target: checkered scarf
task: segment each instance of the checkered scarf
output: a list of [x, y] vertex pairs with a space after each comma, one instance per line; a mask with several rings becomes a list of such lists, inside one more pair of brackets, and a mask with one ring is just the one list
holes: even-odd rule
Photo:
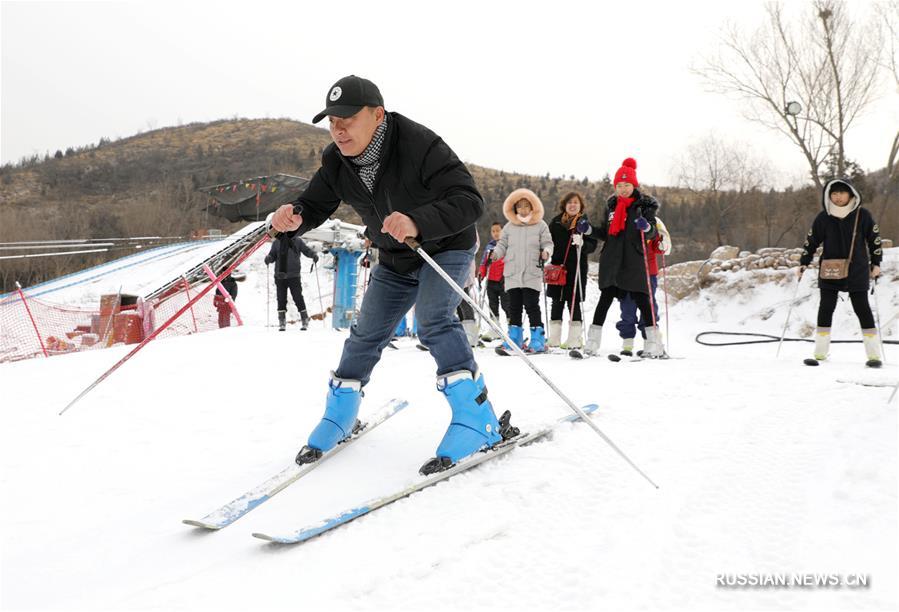
[[373, 190], [374, 183], [380, 164], [380, 158], [387, 129], [387, 116], [385, 112], [384, 119], [375, 132], [371, 141], [364, 151], [357, 156], [349, 158], [356, 167], [357, 174], [371, 193]]

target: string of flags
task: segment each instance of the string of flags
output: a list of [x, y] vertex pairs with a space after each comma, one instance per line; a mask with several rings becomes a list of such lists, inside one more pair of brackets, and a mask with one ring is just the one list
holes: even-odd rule
[[278, 189], [278, 185], [273, 185], [269, 188], [265, 178], [264, 178], [257, 182], [247, 182], [243, 183], [239, 182], [228, 185], [224, 185], [217, 187], [216, 192], [221, 193], [228, 191], [235, 192], [242, 186], [246, 189], [257, 191], [261, 193], [275, 193]]

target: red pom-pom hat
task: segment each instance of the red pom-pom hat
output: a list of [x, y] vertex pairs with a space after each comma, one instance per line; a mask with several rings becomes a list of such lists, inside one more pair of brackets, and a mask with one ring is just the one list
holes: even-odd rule
[[635, 188], [639, 186], [636, 172], [637, 164], [636, 160], [632, 158], [627, 158], [622, 162], [622, 166], [615, 173], [613, 185], [623, 182], [632, 184]]

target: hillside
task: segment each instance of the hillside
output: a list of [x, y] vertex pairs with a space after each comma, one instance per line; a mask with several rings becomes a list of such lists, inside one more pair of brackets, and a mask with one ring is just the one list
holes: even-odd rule
[[[326, 130], [288, 119], [232, 119], [158, 129], [113, 141], [104, 138], [96, 144], [52, 152], [0, 167], [0, 242], [143, 236], [184, 236], [198, 228], [218, 228], [230, 233], [238, 227], [204, 212], [208, 197], [196, 191], [199, 187], [279, 172], [310, 177], [319, 165], [321, 150], [330, 140]], [[641, 187], [662, 201], [661, 216], [676, 239], [671, 263], [702, 257], [720, 243], [736, 244], [749, 250], [767, 246], [795, 246], [801, 243], [807, 226], [818, 209], [818, 196], [813, 190], [706, 193], [646, 184]], [[527, 187], [536, 192], [553, 215], [560, 197], [570, 190], [584, 193], [594, 220], [611, 191], [609, 180], [589, 181], [572, 177], [531, 176], [468, 164], [489, 206], [479, 228], [486, 237], [491, 221], [502, 219], [501, 204], [512, 188]], [[10, 290], [17, 279], [25, 286], [103, 262], [110, 256], [89, 254], [35, 259], [0, 260], [0, 291]], [[353, 210], [343, 206], [337, 215], [350, 222], [359, 221]], [[887, 238], [896, 224], [885, 219], [880, 222]], [[879, 195], [879, 188], [868, 190]]]

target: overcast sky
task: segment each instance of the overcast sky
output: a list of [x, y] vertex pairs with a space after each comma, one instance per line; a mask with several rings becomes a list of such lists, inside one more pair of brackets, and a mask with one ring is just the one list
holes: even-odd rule
[[[722, 24], [729, 18], [748, 29], [762, 22], [763, 3], [695, 0], [573, 3], [557, 0], [534, 2], [396, 2], [386, 1], [201, 3], [183, 2], [2, 2], [0, 86], [2, 162], [157, 128], [232, 117], [265, 118], [287, 117], [308, 123], [324, 105], [325, 94], [336, 79], [352, 72], [377, 82], [388, 107], [430, 127], [443, 137], [463, 160], [508, 171], [596, 178], [615, 171], [624, 157], [636, 157], [641, 182], [674, 185], [674, 160], [692, 142], [710, 133], [749, 144], [781, 173], [778, 182], [801, 181], [807, 174], [800, 152], [782, 136], [747, 121], [741, 114], [741, 103], [706, 91], [688, 67], [715, 48]], [[883, 95], [854, 129], [847, 145], [849, 156], [868, 170], [883, 167], [899, 121], [899, 91], [884, 85]], [[868, 2], [855, 1], [853, 10], [867, 10]], [[790, 1], [793, 11], [807, 4]]]

